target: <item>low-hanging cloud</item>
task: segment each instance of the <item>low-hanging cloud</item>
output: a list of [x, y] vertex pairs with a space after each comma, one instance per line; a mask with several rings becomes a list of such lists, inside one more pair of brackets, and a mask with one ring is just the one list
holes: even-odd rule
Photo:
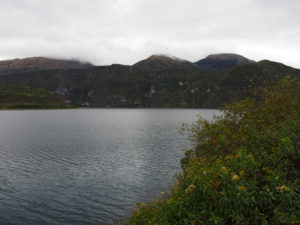
[[188, 0], [93, 0], [0, 0], [0, 59], [5, 59], [21, 57], [44, 56], [59, 58], [72, 58], [86, 60], [98, 65], [116, 63], [131, 64], [152, 54], [161, 53], [177, 56], [192, 61], [196, 61], [211, 53], [230, 52], [238, 53], [255, 60], [260, 60], [265, 58], [285, 63], [292, 66], [300, 68], [300, 44], [298, 40], [300, 36], [300, 0], [226, 0]]

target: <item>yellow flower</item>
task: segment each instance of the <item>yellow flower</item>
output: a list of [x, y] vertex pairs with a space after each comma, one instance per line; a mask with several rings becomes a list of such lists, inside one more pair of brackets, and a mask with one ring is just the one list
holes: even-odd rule
[[185, 194], [187, 194], [192, 191], [195, 187], [192, 183], [191, 185], [188, 185], [190, 186], [186, 189], [185, 190]]
[[222, 195], [225, 195], [225, 192], [223, 191], [219, 193]]
[[235, 157], [240, 158], [241, 156], [241, 154], [239, 153], [235, 155], [237, 156]]
[[236, 174], [232, 176], [232, 180], [234, 181], [239, 179], [238, 174], [237, 176]]
[[285, 185], [281, 185], [283, 186], [279, 186], [278, 185], [277, 190], [279, 190], [280, 192], [289, 191], [289, 188]]
[[234, 157], [230, 155], [227, 155], [225, 158], [225, 160], [232, 159]]
[[164, 195], [166, 193], [162, 192], [161, 191], [161, 195]]
[[141, 212], [139, 208], [136, 213], [136, 216], [139, 216], [140, 212]]
[[238, 187], [239, 191], [246, 192], [246, 188], [244, 186], [240, 186]]
[[249, 153], [248, 158], [253, 161], [254, 159], [253, 155], [251, 153], [250, 155]]
[[221, 172], [225, 174], [228, 174], [228, 172], [227, 168], [223, 166], [222, 168], [221, 166]]
[[242, 170], [238, 173], [242, 176], [244, 175], [244, 170]]

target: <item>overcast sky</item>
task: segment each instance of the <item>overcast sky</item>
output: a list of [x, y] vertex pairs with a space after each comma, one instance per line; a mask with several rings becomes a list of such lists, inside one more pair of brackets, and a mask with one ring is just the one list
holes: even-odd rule
[[300, 68], [300, 0], [0, 0], [0, 59], [22, 58], [36, 56], [44, 56], [60, 58], [71, 58], [86, 60], [98, 65], [117, 63], [132, 64], [153, 54], [166, 54], [189, 60], [194, 62], [210, 54], [230, 52], [243, 55], [248, 58], [256, 60], [267, 59], [282, 62], [288, 65]]

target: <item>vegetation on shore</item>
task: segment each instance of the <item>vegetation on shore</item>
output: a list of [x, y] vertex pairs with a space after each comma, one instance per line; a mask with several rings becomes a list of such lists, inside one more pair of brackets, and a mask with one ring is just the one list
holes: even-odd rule
[[212, 122], [208, 122], [201, 119], [195, 124], [186, 127], [194, 144], [193, 149], [186, 151], [185, 156], [181, 161], [183, 171], [177, 178], [176, 184], [170, 189], [170, 193], [164, 194], [155, 201], [148, 203], [141, 203], [128, 222], [130, 224], [166, 224], [178, 225], [189, 224], [235, 224], [240, 225], [245, 224], [249, 225], [258, 224], [300, 224], [300, 93], [299, 84], [290, 78], [286, 78], [274, 86], [257, 89], [252, 97], [225, 107], [223, 116], [217, 118]]
[[0, 109], [48, 109], [69, 108], [73, 108], [74, 106], [67, 104], [62, 101], [53, 93], [49, 91], [39, 88], [33, 88], [25, 86], [8, 85], [4, 86], [0, 86]]

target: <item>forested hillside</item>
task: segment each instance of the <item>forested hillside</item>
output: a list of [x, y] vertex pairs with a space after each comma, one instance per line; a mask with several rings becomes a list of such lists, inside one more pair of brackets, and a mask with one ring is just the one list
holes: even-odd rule
[[45, 109], [68, 108], [74, 107], [65, 103], [61, 100], [53, 93], [49, 91], [39, 88], [33, 88], [24, 86], [9, 85], [5, 86], [0, 86], [0, 109], [41, 109], [41, 108]]
[[[298, 79], [300, 78], [300, 70], [289, 67], [282, 64], [266, 60], [258, 62], [251, 61], [245, 58], [238, 57], [236, 63], [228, 66], [228, 56], [223, 54], [217, 60], [220, 66], [227, 64], [226, 68], [217, 70], [213, 69], [204, 69], [196, 63], [192, 63], [187, 61], [172, 57], [156, 55], [150, 57], [137, 63], [132, 66], [121, 65], [117, 64], [109, 66], [92, 66], [81, 69], [68, 69], [38, 70], [27, 72], [11, 73], [0, 76], [0, 85], [19, 85], [45, 89], [53, 92], [66, 102], [71, 103], [77, 106], [96, 107], [175, 107], [198, 108], [216, 108], [228, 103], [239, 100], [251, 95], [246, 91], [249, 86], [257, 87], [280, 80], [284, 76], [289, 75]], [[215, 59], [215, 56], [208, 59]], [[215, 65], [216, 61], [212, 63]]]

